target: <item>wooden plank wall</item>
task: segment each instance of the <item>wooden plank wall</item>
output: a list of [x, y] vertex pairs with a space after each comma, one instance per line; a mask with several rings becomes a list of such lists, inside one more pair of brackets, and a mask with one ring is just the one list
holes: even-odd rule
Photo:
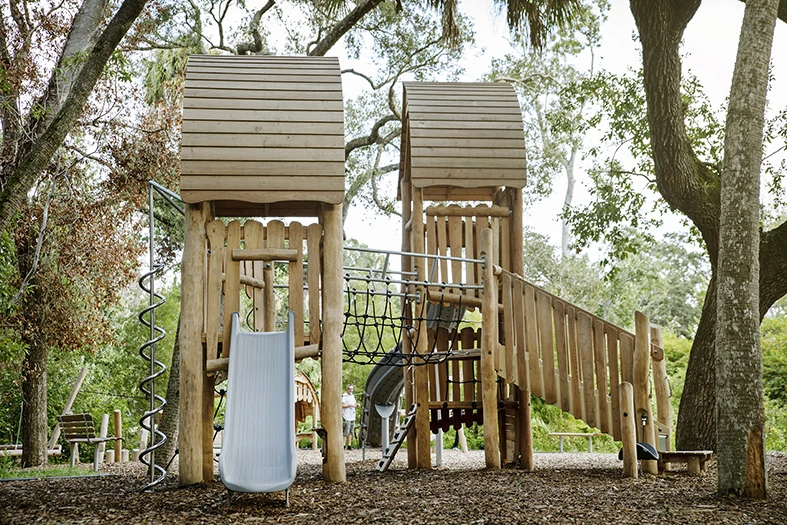
[[218, 201], [216, 208], [226, 215], [249, 216], [250, 203], [311, 202], [341, 203], [344, 196], [344, 127], [342, 88], [338, 59], [334, 57], [224, 56], [192, 55], [188, 63], [183, 104], [181, 197], [187, 202]]
[[504, 346], [500, 360], [503, 364], [497, 373], [508, 382], [531, 389], [532, 393], [619, 440], [621, 435], [618, 387], [621, 381], [630, 381], [633, 377], [634, 335], [531, 284], [505, 274], [501, 275], [502, 293], [502, 342]]
[[[207, 229], [209, 253], [208, 258], [208, 278], [205, 286], [206, 304], [205, 339], [208, 359], [216, 359], [219, 355], [218, 343], [222, 342], [222, 357], [229, 357], [229, 325], [232, 312], [240, 310], [242, 292], [252, 304], [251, 324], [255, 331], [275, 331], [274, 318], [276, 307], [273, 291], [274, 272], [261, 261], [232, 261], [231, 254], [233, 248], [285, 248], [298, 250], [297, 261], [287, 263], [289, 292], [287, 307], [295, 312], [295, 346], [307, 345], [320, 342], [320, 255], [319, 250], [322, 227], [318, 224], [305, 226], [298, 222], [291, 222], [287, 227], [282, 221], [271, 221], [266, 225], [254, 220], [247, 220], [243, 225], [238, 221], [233, 221], [226, 225], [220, 219], [209, 222]], [[303, 263], [310, 256], [312, 263], [310, 272]], [[222, 309], [222, 294], [224, 298], [224, 317], [220, 313]], [[308, 283], [308, 293], [304, 289], [304, 282]], [[304, 300], [304, 296], [308, 296], [308, 306]]]

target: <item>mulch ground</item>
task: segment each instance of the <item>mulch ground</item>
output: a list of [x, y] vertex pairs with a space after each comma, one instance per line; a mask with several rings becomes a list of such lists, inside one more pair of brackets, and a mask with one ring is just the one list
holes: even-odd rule
[[429, 471], [407, 471], [404, 450], [386, 474], [374, 471], [380, 449], [367, 451], [365, 461], [357, 450], [347, 452], [347, 484], [333, 484], [322, 481], [320, 452], [299, 450], [298, 476], [291, 489], [291, 507], [284, 506], [284, 493], [235, 495], [231, 505], [227, 504], [226, 491], [220, 481], [184, 488], [178, 487], [176, 469], [151, 493], [139, 492], [147, 477], [143, 466], [136, 464], [103, 464], [101, 470], [112, 475], [99, 477], [0, 482], [0, 524], [57, 523], [114, 523], [121, 524], [178, 523], [198, 524], [272, 522], [301, 523], [590, 523], [641, 524], [686, 523], [787, 524], [787, 455], [768, 454], [769, 497], [766, 501], [754, 502], [716, 497], [716, 468], [713, 462], [704, 476], [690, 476], [683, 470], [635, 480], [622, 478], [622, 465], [613, 454], [535, 454], [535, 469], [532, 473], [515, 469], [483, 470], [483, 451], [473, 451], [467, 454], [449, 450], [444, 452], [444, 465]]

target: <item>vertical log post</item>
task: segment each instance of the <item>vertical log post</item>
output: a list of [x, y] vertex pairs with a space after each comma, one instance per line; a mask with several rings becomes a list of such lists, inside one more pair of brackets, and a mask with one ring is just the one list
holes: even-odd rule
[[114, 410], [113, 414], [114, 424], [114, 434], [116, 438], [114, 442], [114, 450], [115, 462], [121, 462], [122, 438], [122, 425], [121, 410]]
[[650, 332], [652, 345], [655, 347], [651, 353], [652, 363], [652, 370], [657, 410], [657, 420], [664, 425], [667, 436], [667, 448], [664, 450], [670, 450], [670, 446], [672, 430], [672, 415], [669, 384], [666, 369], [666, 361], [663, 350], [663, 344], [662, 327], [655, 325], [651, 325]]
[[324, 230], [323, 245], [322, 328], [322, 399], [321, 408], [322, 424], [328, 434], [327, 447], [327, 460], [323, 467], [323, 474], [326, 481], [333, 482], [346, 482], [346, 476], [343, 449], [341, 410], [342, 382], [342, 347], [341, 334], [343, 321], [342, 310], [343, 291], [342, 286], [342, 255], [343, 243], [341, 205], [324, 205], [323, 210], [323, 226]]
[[[655, 426], [651, 410], [649, 392], [650, 338], [650, 325], [648, 317], [638, 310], [635, 314], [635, 340], [634, 363], [634, 401], [639, 441], [656, 446]], [[658, 466], [656, 461], [650, 460], [642, 460], [642, 467], [643, 473], [658, 475]], [[645, 420], [645, 425], [643, 426], [643, 415]]]
[[[517, 396], [519, 403], [517, 411], [517, 419], [519, 435], [518, 441], [519, 445], [520, 467], [526, 470], [533, 470], [532, 426], [531, 417], [531, 394], [529, 380], [526, 376], [528, 369], [523, 356], [525, 344], [524, 337], [518, 339], [518, 344], [521, 348], [517, 356], [517, 364], [519, 371], [519, 382]], [[511, 227], [511, 272], [524, 277], [523, 200], [522, 190], [514, 187], [511, 191], [512, 210]], [[522, 299], [521, 294], [514, 299], [521, 304]]]
[[[109, 414], [103, 413], [101, 418], [99, 436], [101, 438], [106, 438], [108, 430]], [[101, 441], [96, 448], [96, 456], [98, 460], [98, 464], [104, 461], [104, 455], [106, 448], [106, 441]]]
[[203, 354], [201, 341], [203, 305], [203, 256], [205, 240], [204, 226], [206, 221], [200, 204], [185, 204], [184, 241], [181, 284], [182, 293], [181, 306], [180, 353], [181, 364], [180, 378], [179, 481], [181, 485], [191, 485], [203, 482], [202, 449], [203, 374]]
[[[405, 176], [401, 181], [400, 187], [402, 198], [402, 252], [412, 252], [412, 187], [405, 171]], [[405, 404], [408, 411], [414, 402], [412, 367], [403, 367]], [[417, 469], [417, 445], [415, 432], [409, 432], [406, 438], [407, 449], [408, 469]], [[412, 303], [406, 298], [402, 298], [402, 315], [412, 323], [413, 314]], [[403, 353], [408, 354], [413, 353], [412, 342], [406, 329], [402, 335], [403, 347]], [[402, 257], [402, 271], [413, 271], [413, 265], [411, 257]], [[406, 294], [412, 292], [411, 288], [403, 285], [402, 292]], [[408, 149], [403, 149], [404, 155]]]
[[497, 333], [498, 316], [497, 311], [497, 280], [494, 274], [494, 249], [491, 229], [486, 228], [482, 231], [480, 244], [482, 257], [485, 261], [484, 266], [484, 291], [482, 307], [482, 333], [483, 343], [481, 347], [481, 370], [484, 437], [485, 459], [487, 468], [500, 468], [501, 464], [499, 441], [496, 376], [494, 366], [498, 340]]
[[623, 466], [624, 476], [634, 478], [638, 478], [636, 443], [636, 439], [637, 423], [635, 415], [634, 402], [634, 393], [632, 384], [628, 382], [624, 382], [619, 385], [619, 396], [621, 420], [620, 418], [623, 450]]
[[[431, 469], [431, 457], [429, 413], [428, 374], [428, 366], [415, 366], [415, 380], [414, 401], [417, 407], [415, 427], [416, 431], [416, 460], [418, 468]], [[421, 189], [415, 187], [413, 197], [413, 211], [411, 216], [413, 237], [413, 253], [425, 253], [423, 193]], [[418, 293], [421, 299], [416, 306], [417, 311], [415, 316], [419, 320], [415, 323], [416, 337], [415, 353], [423, 355], [427, 354], [429, 350], [426, 322], [423, 318], [426, 312], [426, 289], [422, 286], [418, 286]], [[425, 258], [419, 257], [415, 259], [416, 279], [422, 282], [427, 278]]]

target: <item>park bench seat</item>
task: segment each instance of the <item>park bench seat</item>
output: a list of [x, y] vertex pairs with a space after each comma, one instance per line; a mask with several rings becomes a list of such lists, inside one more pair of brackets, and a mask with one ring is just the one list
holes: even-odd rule
[[688, 472], [692, 474], [699, 474], [706, 471], [707, 467], [706, 463], [714, 455], [713, 451], [707, 450], [701, 450], [699, 451], [659, 451], [659, 456], [658, 465], [659, 471], [669, 471], [669, 463], [686, 463]]
[[79, 414], [64, 415], [56, 416], [61, 428], [61, 436], [67, 441], [71, 448], [71, 467], [76, 466], [78, 450], [77, 446], [80, 442], [94, 445], [94, 470], [98, 471], [99, 455], [99, 444], [111, 441], [121, 440], [123, 438], [114, 436], [108, 437], [104, 437], [96, 436], [92, 415], [88, 413], [83, 413]]

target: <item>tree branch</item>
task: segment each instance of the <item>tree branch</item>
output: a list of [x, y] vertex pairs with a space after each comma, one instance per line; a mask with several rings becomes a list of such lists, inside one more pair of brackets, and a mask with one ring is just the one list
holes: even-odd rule
[[263, 46], [262, 40], [259, 29], [260, 20], [265, 13], [275, 5], [275, 0], [270, 0], [260, 9], [256, 11], [249, 25], [249, 29], [252, 34], [253, 42], [240, 43], [237, 47], [237, 55], [254, 54], [260, 52]]
[[9, 175], [7, 184], [0, 196], [0, 230], [8, 228], [13, 218], [26, 198], [27, 192], [35, 183], [82, 113], [86, 102], [112, 54], [146, 4], [146, 0], [125, 0], [97, 40], [65, 100], [51, 123], [41, 135], [27, 142], [24, 149], [20, 150], [21, 158]]
[[374, 144], [380, 140], [380, 129], [387, 123], [401, 120], [394, 115], [388, 115], [375, 122], [368, 136], [353, 139], [347, 142], [345, 146], [345, 158], [349, 157], [350, 153], [356, 149]]
[[309, 56], [323, 56], [351, 29], [367, 14], [381, 4], [385, 0], [364, 0], [328, 31], [325, 35], [308, 53]]

